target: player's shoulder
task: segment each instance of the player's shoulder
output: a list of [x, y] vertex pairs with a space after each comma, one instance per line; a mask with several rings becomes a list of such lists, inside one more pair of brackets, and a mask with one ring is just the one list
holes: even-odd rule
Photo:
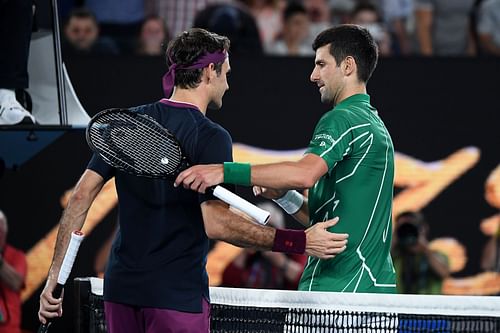
[[352, 118], [348, 109], [341, 107], [337, 108], [335, 108], [325, 113], [321, 118], [319, 122], [321, 124], [324, 126], [331, 127], [336, 127], [339, 125], [344, 124], [348, 124], [352, 122]]
[[131, 112], [143, 113], [147, 114], [154, 110], [157, 110], [160, 106], [159, 102], [154, 102], [146, 104], [130, 107], [127, 109]]
[[215, 138], [217, 138], [222, 141], [225, 141], [232, 142], [232, 139], [230, 134], [229, 131], [219, 124], [213, 121], [206, 117], [205, 118], [205, 124], [204, 122], [205, 127], [204, 130], [208, 136]]

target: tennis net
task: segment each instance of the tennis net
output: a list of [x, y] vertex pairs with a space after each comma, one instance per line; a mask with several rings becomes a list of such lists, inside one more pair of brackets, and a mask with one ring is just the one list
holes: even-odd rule
[[[210, 291], [211, 295], [211, 332], [225, 333], [234, 332], [248, 333], [279, 332], [309, 332], [313, 333], [334, 332], [344, 333], [365, 332], [375, 333], [392, 332], [410, 333], [415, 332], [449, 333], [456, 332], [474, 333], [483, 332], [500, 332], [500, 298], [485, 296], [439, 296], [333, 293], [224, 288], [212, 287]], [[102, 301], [102, 280], [93, 278], [76, 278], [75, 283], [75, 290], [77, 294], [77, 332], [101, 333], [106, 331]]]

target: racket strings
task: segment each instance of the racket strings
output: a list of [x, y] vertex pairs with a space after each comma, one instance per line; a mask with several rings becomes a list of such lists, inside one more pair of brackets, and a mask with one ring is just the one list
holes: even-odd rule
[[177, 142], [162, 128], [152, 119], [142, 116], [134, 116], [124, 113], [111, 113], [105, 115], [99, 120], [92, 124], [90, 131], [93, 143], [102, 154], [102, 156], [119, 169], [130, 172], [142, 174], [149, 174], [152, 176], [159, 176], [171, 174], [176, 171], [182, 160], [181, 152]]
[[[111, 157], [125, 165], [129, 168], [132, 168], [134, 172], [159, 174], [171, 172], [171, 169], [167, 167], [175, 164], [176, 158], [175, 154], [167, 150], [158, 149], [158, 147], [151, 147], [148, 143], [151, 141], [164, 142], [169, 138], [161, 133], [152, 131], [146, 126], [136, 126], [142, 123], [131, 120], [135, 126], [128, 125], [124, 126], [116, 121], [112, 123], [114, 128], [108, 131], [105, 140], [109, 147], [103, 147]], [[160, 163], [163, 159], [164, 164]], [[115, 151], [119, 151], [117, 155]]]

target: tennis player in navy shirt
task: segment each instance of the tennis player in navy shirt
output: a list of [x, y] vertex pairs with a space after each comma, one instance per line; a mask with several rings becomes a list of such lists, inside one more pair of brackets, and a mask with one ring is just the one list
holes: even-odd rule
[[[61, 219], [54, 256], [45, 287], [40, 297], [39, 319], [43, 323], [52, 318], [62, 316], [62, 299], [53, 299], [52, 294], [71, 232], [82, 228], [89, 208], [106, 181], [114, 176], [118, 195], [120, 228], [114, 241], [104, 279], [105, 314], [109, 332], [209, 332], [209, 300], [208, 277], [205, 269], [209, 238], [223, 240], [238, 246], [292, 253], [303, 253], [320, 258], [331, 258], [345, 249], [348, 235], [331, 233], [325, 230], [338, 222], [337, 218], [316, 225], [306, 230], [277, 229], [259, 225], [230, 210], [228, 205], [208, 194], [199, 194], [181, 187], [175, 188], [172, 180], [149, 179], [123, 173], [109, 166], [98, 156], [94, 155], [72, 194], [70, 201]], [[175, 135], [191, 164], [212, 164], [232, 161], [232, 141], [228, 131], [204, 116], [210, 103], [216, 108], [222, 107], [222, 97], [228, 89], [227, 76], [230, 70], [228, 54], [229, 40], [225, 37], [199, 29], [192, 29], [177, 36], [169, 45], [167, 52], [168, 71], [163, 80], [165, 95], [171, 97], [151, 104], [135, 107], [132, 111], [146, 114], [154, 118]]]

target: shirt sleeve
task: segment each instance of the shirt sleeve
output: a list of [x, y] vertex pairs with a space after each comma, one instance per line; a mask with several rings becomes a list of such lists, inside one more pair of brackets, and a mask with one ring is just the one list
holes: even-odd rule
[[[202, 149], [198, 159], [197, 164], [220, 164], [226, 162], [233, 162], [232, 149], [232, 141], [231, 137], [227, 131], [222, 129], [216, 131], [209, 139], [205, 141], [205, 145]], [[208, 200], [219, 200], [211, 194], [205, 193], [207, 194], [199, 194], [199, 202], [201, 203]], [[234, 191], [234, 185], [224, 185], [229, 191]]]
[[315, 130], [306, 153], [314, 154], [324, 159], [328, 166], [329, 172], [334, 168], [336, 164], [349, 154], [349, 147], [352, 137], [351, 127], [348, 121], [344, 117], [340, 116], [334, 112], [329, 113], [331, 114], [326, 114], [319, 122]]
[[102, 176], [105, 181], [106, 181], [115, 176], [116, 170], [104, 161], [98, 154], [94, 154], [91, 159], [87, 167], [87, 169], [93, 170], [101, 176]]

